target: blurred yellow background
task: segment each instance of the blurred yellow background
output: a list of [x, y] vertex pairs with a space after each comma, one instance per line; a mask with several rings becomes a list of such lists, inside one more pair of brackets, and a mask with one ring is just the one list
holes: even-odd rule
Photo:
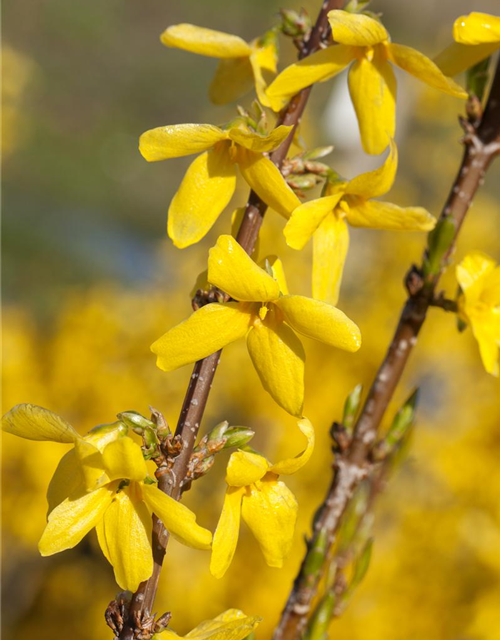
[[[206, 96], [215, 61], [162, 47], [158, 36], [170, 23], [189, 22], [234, 33], [250, 40], [275, 23], [279, 7], [300, 8], [273, 0], [234, 3], [226, 0], [113, 0], [70, 3], [65, 0], [5, 0], [3, 8], [3, 224], [4, 230], [3, 411], [20, 402], [35, 402], [64, 416], [82, 433], [129, 408], [146, 414], [152, 404], [175, 426], [191, 367], [167, 375], [157, 369], [148, 345], [190, 312], [190, 290], [218, 234], [229, 231], [231, 206], [201, 244], [179, 252], [166, 237], [166, 210], [190, 159], [148, 165], [137, 152], [138, 135], [150, 127], [179, 122], [224, 122], [234, 115], [234, 107], [214, 108]], [[453, 317], [435, 309], [430, 315], [386, 423], [415, 385], [422, 390], [412, 451], [376, 508], [374, 556], [368, 575], [343, 618], [332, 624], [331, 637], [353, 640], [500, 639], [500, 409], [498, 381], [484, 373], [470, 330], [458, 335]], [[424, 235], [354, 231], [339, 306], [362, 327], [363, 349], [353, 356], [307, 341], [305, 413], [316, 427], [318, 443], [310, 464], [287, 482], [299, 499], [300, 511], [293, 551], [283, 571], [267, 568], [254, 540], [244, 526], [234, 564], [220, 582], [209, 576], [209, 555], [170, 542], [156, 609], [173, 611], [172, 628], [181, 633], [232, 606], [263, 617], [257, 638], [269, 638], [299, 565], [311, 517], [330, 481], [329, 426], [340, 417], [345, 396], [359, 381], [368, 386], [389, 342], [405, 294], [401, 281], [411, 262], [420, 260]], [[116, 592], [111, 570], [98, 548], [93, 533], [74, 550], [42, 560], [35, 547], [45, 524], [47, 484], [66, 446], [22, 441], [6, 434], [3, 440], [3, 636], [5, 640], [110, 639], [102, 614]], [[461, 158], [457, 115], [463, 104], [399, 74], [398, 138], [401, 169], [389, 199], [401, 205], [420, 204], [438, 215]], [[296, 454], [302, 445], [294, 423], [263, 391], [248, 358], [243, 341], [226, 348], [205, 416], [205, 430], [223, 419], [258, 431], [252, 445], [274, 461], [283, 453]], [[335, 144], [329, 163], [348, 178], [381, 162], [362, 154], [343, 75], [315, 89], [301, 130], [309, 145]], [[498, 12], [498, 0], [405, 3], [379, 0], [370, 8], [381, 13], [394, 41], [414, 46], [432, 57], [450, 41], [453, 18], [470, 9]], [[499, 167], [494, 165], [462, 232], [455, 259], [474, 248], [500, 259]], [[310, 295], [310, 247], [302, 254], [287, 248], [282, 234], [283, 220], [272, 211], [265, 217], [260, 254], [277, 253], [283, 258], [291, 291]], [[214, 469], [185, 496], [202, 524], [214, 530], [224, 497], [224, 456], [220, 456]], [[452, 268], [442, 283], [452, 297], [456, 290]], [[293, 48], [287, 41], [282, 48], [282, 66], [293, 59]], [[241, 184], [232, 204], [245, 204], [247, 189]], [[314, 19], [320, 2], [303, 3]]]

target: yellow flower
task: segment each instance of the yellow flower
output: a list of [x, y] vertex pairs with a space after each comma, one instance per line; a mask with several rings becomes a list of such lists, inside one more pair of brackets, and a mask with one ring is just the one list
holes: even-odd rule
[[212, 102], [219, 105], [225, 104], [236, 100], [251, 90], [254, 84], [259, 101], [265, 106], [269, 106], [267, 97], [265, 93], [266, 83], [264, 75], [276, 74], [277, 56], [276, 34], [271, 31], [247, 44], [240, 37], [209, 29], [199, 27], [189, 24], [181, 24], [168, 27], [160, 37], [165, 46], [183, 49], [198, 54], [221, 59], [210, 87], [209, 95]]
[[178, 640], [182, 639], [197, 640], [242, 640], [250, 634], [260, 622], [261, 618], [253, 616], [246, 616], [242, 611], [235, 609], [229, 609], [212, 620], [208, 620], [203, 622], [184, 636], [180, 636], [168, 629], [154, 636], [153, 640]]
[[170, 205], [168, 216], [168, 234], [178, 248], [184, 248], [198, 241], [205, 236], [229, 202], [235, 190], [236, 184], [235, 162], [239, 165], [240, 172], [248, 184], [266, 204], [287, 218], [300, 201], [287, 184], [277, 167], [263, 153], [278, 147], [289, 135], [291, 127], [280, 125], [267, 135], [256, 133], [242, 123], [237, 122], [225, 129], [206, 124], [184, 124], [161, 127], [145, 132], [140, 139], [140, 151], [147, 161], [156, 161], [189, 155], [202, 152], [190, 165], [177, 192]]
[[273, 465], [265, 458], [258, 454], [240, 450], [232, 454], [228, 464], [226, 477], [227, 489], [223, 508], [213, 540], [210, 572], [217, 578], [222, 578], [230, 565], [237, 546], [241, 516], [250, 528], [260, 546], [268, 566], [281, 568], [291, 548], [297, 515], [298, 506], [295, 497], [283, 482], [279, 480], [279, 475], [290, 475], [295, 473], [306, 464], [312, 453], [314, 445], [314, 431], [310, 422], [306, 417], [297, 422], [300, 429], [307, 439], [307, 448], [295, 458], [284, 460]]
[[341, 279], [349, 243], [348, 227], [347, 223], [355, 227], [364, 227], [380, 229], [415, 231], [430, 231], [435, 225], [435, 220], [429, 212], [420, 207], [403, 208], [388, 202], [371, 201], [371, 199], [385, 194], [393, 184], [397, 168], [397, 147], [391, 139], [389, 156], [381, 167], [373, 171], [362, 174], [350, 181], [339, 181], [326, 185], [326, 196], [300, 205], [293, 213], [285, 227], [284, 232], [288, 245], [300, 251], [313, 235], [313, 266], [312, 293], [313, 297], [335, 305], [338, 301]]
[[470, 324], [475, 338], [478, 342], [483, 365], [488, 373], [498, 377], [499, 373], [498, 359], [500, 340], [500, 267], [488, 256], [480, 252], [472, 252], [467, 255], [456, 268], [456, 276], [461, 288], [461, 294], [459, 298], [459, 306], [460, 314], [465, 321]]
[[453, 76], [473, 66], [493, 54], [500, 46], [500, 17], [478, 12], [473, 12], [468, 15], [462, 16], [455, 21], [453, 29], [453, 35], [455, 42], [448, 47], [436, 58], [435, 62], [446, 75]]
[[83, 438], [65, 421], [54, 413], [34, 405], [17, 405], [2, 418], [2, 430], [24, 438], [76, 444], [75, 449], [64, 456], [56, 471], [49, 490], [49, 500], [54, 503], [48, 517], [48, 521], [39, 543], [41, 556], [48, 556], [75, 547], [91, 529], [96, 528], [99, 543], [104, 555], [113, 567], [116, 581], [121, 588], [135, 591], [140, 583], [150, 577], [153, 567], [151, 542], [152, 524], [152, 512], [157, 515], [172, 535], [185, 544], [200, 549], [210, 549], [211, 533], [197, 525], [195, 515], [187, 508], [158, 489], [156, 485], [143, 482], [149, 474], [139, 445], [116, 429], [107, 430]]
[[267, 261], [273, 276], [257, 265], [230, 235], [222, 235], [210, 252], [208, 266], [208, 281], [221, 289], [237, 302], [207, 304], [199, 309], [186, 320], [171, 329], [154, 343], [150, 349], [158, 356], [157, 366], [165, 371], [170, 371], [208, 356], [239, 338], [246, 336], [250, 356], [264, 387], [278, 404], [294, 416], [301, 416], [304, 397], [304, 368], [305, 356], [302, 344], [293, 330], [327, 344], [353, 352], [359, 349], [361, 341], [359, 329], [343, 312], [322, 302], [298, 295], [289, 295], [280, 260], [274, 259]]
[[468, 97], [463, 89], [452, 80], [446, 77], [429, 58], [412, 48], [390, 42], [389, 35], [381, 23], [366, 15], [354, 14], [341, 10], [332, 10], [328, 15], [334, 41], [338, 44], [319, 51], [284, 70], [266, 90], [273, 110], [280, 110], [286, 101], [302, 89], [314, 83], [325, 81], [336, 75], [354, 61], [349, 72], [349, 89], [358, 120], [364, 150], [371, 154], [379, 154], [386, 148], [395, 131], [396, 79], [390, 63], [394, 64], [431, 86], [457, 97]]

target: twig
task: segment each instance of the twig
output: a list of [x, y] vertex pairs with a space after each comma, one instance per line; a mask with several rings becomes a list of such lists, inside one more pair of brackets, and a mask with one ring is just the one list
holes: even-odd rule
[[322, 573], [308, 574], [306, 570], [307, 558], [320, 534], [327, 537], [328, 545], [333, 544], [343, 514], [361, 480], [368, 475], [371, 465], [371, 453], [381, 421], [402, 375], [434, 297], [438, 281], [454, 249], [460, 229], [477, 190], [483, 184], [486, 171], [500, 150], [500, 62], [495, 75], [484, 113], [478, 125], [461, 122], [465, 129], [463, 141], [465, 148], [462, 163], [439, 220], [450, 216], [455, 224], [455, 232], [451, 243], [440, 263], [440, 271], [431, 277], [424, 278], [422, 269], [412, 268], [407, 279], [409, 295], [402, 311], [396, 331], [380, 368], [376, 376], [355, 427], [353, 438], [348, 449], [337, 457], [334, 464], [334, 476], [330, 489], [315, 518], [313, 534], [307, 544], [308, 551], [302, 564], [274, 635], [274, 640], [299, 640], [304, 630]]
[[[188, 463], [192, 452], [221, 354], [220, 350], [195, 364], [176, 429], [176, 435], [180, 435], [183, 445], [181, 452], [175, 461], [171, 474], [160, 477], [159, 488], [176, 499], [180, 498], [182, 491], [181, 484], [186, 475]], [[141, 584], [133, 596], [119, 636], [119, 640], [134, 640], [132, 638], [149, 637], [143, 630], [150, 622], [151, 616], [168, 539], [168, 533], [160, 521], [154, 516], [152, 537], [154, 565], [153, 574], [149, 580]], [[280, 168], [287, 154], [300, 121], [312, 87], [308, 87], [293, 97], [278, 119], [277, 125], [282, 124], [293, 127], [287, 139], [270, 155], [270, 159]], [[248, 254], [252, 254], [267, 207], [265, 203], [252, 191], [249, 197], [244, 216], [237, 235], [237, 240]], [[342, 8], [345, 0], [324, 0], [318, 18], [299, 55], [300, 60], [318, 50], [329, 34], [329, 26], [327, 15], [330, 10]]]

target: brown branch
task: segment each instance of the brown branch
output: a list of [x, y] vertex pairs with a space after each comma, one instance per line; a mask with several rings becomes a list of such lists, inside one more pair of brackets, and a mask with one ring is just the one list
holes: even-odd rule
[[[172, 473], [161, 476], [159, 480], [159, 488], [176, 499], [181, 498], [183, 480], [186, 476], [187, 467], [194, 445], [220, 357], [221, 350], [195, 364], [176, 429], [176, 435], [180, 436], [183, 446], [173, 465]], [[143, 634], [142, 630], [150, 621], [168, 539], [168, 533], [159, 519], [154, 516], [152, 538], [154, 567], [152, 576], [149, 580], [141, 584], [132, 599], [124, 620], [123, 628], [118, 636], [120, 640], [134, 640], [132, 638], [149, 637], [147, 632]], [[236, 239], [248, 254], [252, 255], [267, 206], [252, 190], [249, 197], [244, 216]], [[277, 125], [282, 124], [294, 127], [287, 139], [270, 155], [270, 159], [280, 168], [287, 154], [300, 121], [312, 87], [308, 87], [293, 97], [278, 119]], [[327, 15], [330, 10], [342, 8], [345, 0], [324, 0], [317, 20], [299, 55], [300, 60], [318, 50], [327, 39], [330, 33]]]
[[402, 311], [396, 331], [380, 368], [376, 376], [356, 424], [352, 441], [348, 449], [337, 457], [334, 464], [334, 477], [328, 493], [315, 518], [313, 534], [308, 542], [308, 550], [295, 581], [279, 623], [275, 631], [274, 640], [297, 640], [301, 637], [310, 614], [312, 601], [316, 594], [322, 571], [307, 573], [307, 559], [320, 534], [327, 537], [328, 545], [333, 544], [344, 512], [361, 480], [370, 472], [372, 448], [375, 442], [379, 426], [403, 373], [435, 295], [436, 287], [454, 249], [460, 229], [478, 188], [483, 184], [486, 171], [500, 150], [500, 63], [498, 64], [484, 113], [478, 125], [463, 122], [466, 133], [463, 140], [465, 147], [462, 163], [439, 220], [451, 217], [455, 225], [455, 233], [448, 250], [440, 262], [440, 272], [424, 279], [423, 269], [412, 268], [407, 278], [409, 295]]

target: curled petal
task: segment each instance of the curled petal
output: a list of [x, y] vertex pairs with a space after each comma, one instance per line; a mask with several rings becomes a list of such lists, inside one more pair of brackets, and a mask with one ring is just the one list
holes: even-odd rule
[[73, 443], [80, 437], [73, 427], [61, 417], [54, 413], [44, 408], [31, 404], [18, 404], [2, 417], [2, 430], [6, 432], [26, 439], [38, 441], [50, 441], [64, 443]]
[[205, 151], [215, 145], [219, 141], [227, 139], [227, 134], [218, 127], [207, 124], [180, 124], [160, 127], [147, 131], [140, 136], [139, 149], [144, 158], [150, 162], [185, 156]]
[[279, 287], [280, 291], [283, 295], [287, 295], [289, 293], [283, 266], [282, 261], [276, 256], [267, 256], [265, 260], [266, 264], [271, 268], [274, 279], [278, 282]]
[[84, 439], [80, 439], [75, 444], [75, 451], [78, 462], [85, 481], [86, 491], [93, 491], [98, 488], [109, 482], [109, 479], [105, 472], [105, 468], [102, 454], [94, 445]]
[[256, 264], [233, 237], [229, 235], [223, 235], [218, 238], [216, 245], [210, 249], [208, 264], [208, 279], [210, 283], [218, 287], [235, 299], [241, 301], [255, 301], [262, 302], [271, 301], [277, 298], [280, 292], [278, 282]]
[[328, 13], [328, 18], [332, 31], [333, 40], [337, 43], [362, 47], [369, 47], [387, 40], [389, 35], [383, 25], [375, 19], [365, 15], [352, 13], [342, 10], [333, 10]]
[[224, 145], [203, 153], [192, 162], [185, 175], [181, 184], [170, 205], [168, 215], [168, 234], [178, 248], [184, 248], [201, 240], [211, 228], [230, 201], [236, 186], [236, 174], [234, 165], [229, 156], [228, 150]]
[[[186, 634], [185, 638], [193, 640], [241, 640], [251, 634], [253, 630], [259, 623], [262, 619], [252, 616], [246, 616], [242, 611], [235, 609], [230, 609], [211, 620], [204, 621], [194, 629]], [[156, 640], [175, 640], [181, 637], [168, 629], [159, 634], [155, 635]]]
[[280, 146], [283, 141], [288, 137], [293, 128], [292, 126], [279, 125], [267, 135], [262, 135], [252, 131], [250, 129], [241, 127], [235, 127], [228, 130], [228, 135], [233, 141], [251, 151], [258, 153], [272, 150]]
[[143, 499], [151, 510], [163, 523], [168, 531], [177, 539], [188, 546], [199, 549], [206, 549], [210, 548], [212, 537], [211, 532], [197, 524], [195, 514], [184, 505], [175, 500], [163, 492], [155, 485], [149, 485], [143, 484], [141, 487]]
[[211, 303], [200, 308], [186, 320], [174, 327], [160, 338], [151, 346], [151, 350], [157, 355], [157, 366], [164, 371], [170, 371], [208, 356], [246, 334], [251, 316], [237, 305], [230, 303], [222, 305], [217, 303]]
[[396, 174], [398, 163], [398, 154], [397, 147], [394, 140], [390, 139], [389, 143], [390, 145], [389, 154], [382, 166], [373, 171], [364, 173], [356, 177], [347, 184], [346, 193], [358, 196], [367, 199], [378, 197], [388, 192], [392, 186]]
[[263, 47], [257, 47], [250, 57], [250, 61], [253, 71], [256, 93], [259, 101], [263, 106], [270, 107], [270, 101], [266, 93], [268, 82], [276, 73], [277, 61], [277, 50], [276, 45], [274, 42]]
[[306, 87], [316, 83], [328, 80], [342, 71], [354, 59], [354, 52], [352, 48], [344, 45], [336, 45], [316, 52], [297, 63], [288, 67], [275, 78], [266, 91], [271, 107], [278, 112], [290, 98]]
[[336, 206], [344, 195], [343, 191], [336, 194], [309, 201], [301, 205], [294, 210], [284, 229], [284, 233], [287, 244], [294, 249], [302, 250], [321, 223], [332, 213]]
[[242, 176], [248, 184], [267, 205], [288, 219], [294, 209], [301, 205], [300, 201], [285, 181], [281, 173], [274, 163], [268, 157], [261, 155], [240, 147], [238, 151], [237, 159]]
[[361, 138], [364, 150], [370, 154], [381, 154], [388, 145], [395, 132], [396, 95], [397, 87], [396, 79], [390, 64], [386, 61], [377, 47], [371, 61], [364, 56], [349, 69], [349, 90], [359, 124]]
[[236, 100], [248, 93], [254, 85], [254, 74], [252, 65], [249, 57], [239, 57], [237, 58], [231, 58], [221, 59], [218, 64], [209, 89], [209, 97], [213, 104], [220, 105], [227, 104]]
[[210, 571], [215, 578], [222, 578], [231, 564], [237, 545], [239, 535], [241, 512], [241, 503], [245, 490], [240, 488], [228, 487], [225, 496], [223, 508], [213, 539], [211, 560], [210, 565]]
[[161, 40], [164, 45], [189, 51], [194, 53], [217, 58], [232, 58], [248, 56], [252, 53], [251, 47], [243, 40], [239, 37], [218, 31], [200, 27], [190, 24], [174, 25], [166, 29], [161, 36]]
[[302, 344], [291, 328], [282, 322], [271, 317], [272, 310], [263, 322], [256, 320], [253, 327], [247, 335], [247, 344], [250, 356], [264, 388], [283, 409], [295, 416], [301, 416], [304, 399], [304, 373], [305, 355]]
[[104, 450], [102, 456], [106, 472], [110, 480], [123, 479], [129, 479], [141, 482], [148, 474], [147, 466], [142, 453], [141, 447], [128, 437], [124, 437], [109, 444]]
[[471, 305], [478, 301], [483, 292], [484, 288], [489, 276], [494, 272], [496, 265], [495, 261], [487, 255], [478, 251], [468, 253], [461, 262], [456, 266], [456, 278], [465, 296], [467, 306]]
[[249, 488], [250, 495], [244, 495], [242, 502], [242, 517], [251, 530], [258, 542], [264, 555], [266, 561], [269, 566], [279, 568], [283, 566], [284, 559], [288, 556], [292, 545], [298, 507], [295, 497], [282, 481], [277, 480], [275, 474], [269, 474], [269, 479], [265, 479]]
[[145, 505], [139, 500], [133, 500], [133, 495], [129, 496], [127, 490], [116, 493], [111, 504], [105, 512], [103, 517], [96, 527], [99, 544], [105, 556], [113, 567], [116, 582], [122, 589], [135, 591], [141, 582], [146, 580], [151, 576], [153, 569], [153, 563], [151, 541], [151, 534], [152, 526], [151, 517]]
[[434, 62], [440, 69], [444, 75], [452, 77], [470, 68], [491, 55], [499, 48], [500, 43], [483, 44], [472, 46], [461, 44], [455, 42], [450, 45], [435, 58]]
[[349, 236], [348, 227], [344, 218], [336, 215], [328, 215], [315, 232], [313, 239], [312, 297], [332, 305], [336, 305], [338, 301], [343, 271], [349, 245]]
[[85, 490], [85, 480], [74, 448], [65, 454], [60, 461], [51, 480], [47, 491], [48, 509], [48, 514], [57, 506], [63, 502], [68, 496], [79, 491], [82, 492]]
[[231, 454], [228, 464], [226, 474], [226, 483], [231, 487], [244, 487], [261, 479], [267, 472], [270, 466], [269, 462], [262, 456], [258, 454], [239, 450]]
[[294, 458], [286, 459], [272, 466], [270, 470], [273, 473], [277, 475], [290, 475], [295, 473], [303, 467], [309, 460], [314, 449], [315, 435], [313, 426], [309, 420], [305, 417], [297, 422], [299, 428], [306, 438], [307, 440], [307, 445], [305, 450]]
[[280, 297], [275, 303], [283, 312], [286, 320], [292, 328], [306, 336], [332, 346], [354, 352], [358, 350], [361, 345], [361, 337], [359, 329], [343, 312], [336, 308], [323, 302], [302, 296], [293, 295]]
[[467, 45], [480, 45], [486, 43], [497, 43], [500, 47], [500, 17], [478, 12], [471, 12], [470, 14], [459, 17], [454, 23], [453, 34], [455, 41]]
[[437, 65], [425, 55], [410, 47], [392, 43], [387, 46], [390, 59], [393, 63], [430, 86], [444, 92], [459, 98], [467, 98], [467, 93], [463, 88], [450, 78], [444, 75]]
[[112, 484], [89, 493], [80, 492], [73, 494], [52, 510], [48, 517], [48, 521], [39, 543], [39, 550], [42, 556], [48, 556], [75, 547], [91, 529], [100, 521], [113, 499], [117, 486]]
[[348, 202], [350, 206], [347, 214], [347, 220], [352, 226], [379, 229], [411, 231], [430, 231], [435, 227], [436, 219], [425, 209], [421, 207], [400, 207], [391, 203], [376, 201], [367, 201], [361, 198], [353, 197], [348, 197]]
[[499, 366], [498, 361], [499, 355], [500, 333], [500, 315], [491, 311], [476, 316], [471, 319], [471, 323], [474, 336], [478, 342], [481, 358], [486, 371], [495, 377], [499, 377]]

